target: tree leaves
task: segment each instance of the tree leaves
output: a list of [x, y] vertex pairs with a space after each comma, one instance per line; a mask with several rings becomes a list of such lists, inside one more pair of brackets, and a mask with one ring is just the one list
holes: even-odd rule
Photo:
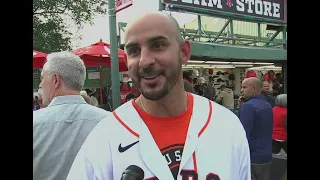
[[70, 50], [71, 40], [72, 33], [67, 29], [71, 24], [67, 24], [65, 18], [70, 18], [74, 23], [76, 29], [81, 29], [84, 23], [92, 23], [93, 17], [96, 14], [104, 14], [107, 12], [106, 7], [106, 0], [42, 0], [33, 0], [33, 43], [34, 49], [40, 51], [48, 53], [57, 51]]

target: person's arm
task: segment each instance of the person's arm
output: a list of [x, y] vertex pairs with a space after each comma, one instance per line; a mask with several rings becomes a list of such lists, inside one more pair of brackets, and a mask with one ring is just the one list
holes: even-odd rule
[[237, 169], [238, 173], [239, 173], [237, 179], [238, 180], [251, 180], [251, 168], [250, 153], [249, 144], [246, 135], [246, 133], [238, 118], [237, 118], [235, 123], [232, 125], [232, 129], [234, 140], [235, 138], [234, 144], [236, 148], [234, 152], [236, 153], [236, 160], [235, 158], [236, 163], [234, 163], [234, 167], [233, 168]]
[[255, 113], [254, 107], [252, 107], [252, 105], [245, 103], [242, 106], [240, 116], [239, 118], [246, 132], [247, 136], [248, 137], [252, 130], [254, 121]]
[[251, 180], [251, 167], [250, 156], [250, 152], [248, 142], [246, 137], [245, 136], [241, 138], [241, 140], [240, 144], [238, 148], [238, 158], [240, 167], [239, 168], [239, 180]]
[[75, 159], [67, 177], [67, 180], [96, 180], [98, 179], [95, 174], [94, 169], [92, 165], [86, 157], [83, 151], [81, 150], [80, 150], [77, 155]]
[[105, 138], [104, 144], [98, 144], [100, 136], [103, 136], [102, 131], [104, 127], [99, 123], [91, 132], [81, 147], [72, 165], [66, 180], [113, 180], [113, 171], [111, 157], [111, 153], [110, 146], [108, 138]]

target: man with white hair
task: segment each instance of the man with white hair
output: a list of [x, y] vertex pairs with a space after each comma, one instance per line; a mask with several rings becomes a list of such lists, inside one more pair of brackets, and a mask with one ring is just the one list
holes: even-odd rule
[[109, 115], [109, 112], [86, 103], [80, 93], [83, 87], [86, 75], [85, 66], [82, 60], [77, 56], [70, 52], [58, 52], [47, 55], [47, 61], [43, 68], [41, 75], [41, 82], [39, 87], [42, 91], [43, 104], [47, 107], [33, 112], [33, 180], [59, 180], [66, 179], [68, 173], [77, 153], [87, 136], [100, 120]]

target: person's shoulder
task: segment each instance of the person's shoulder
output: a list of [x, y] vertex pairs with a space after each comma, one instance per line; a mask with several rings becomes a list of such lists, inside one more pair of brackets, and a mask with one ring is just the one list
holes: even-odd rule
[[93, 144], [98, 145], [102, 143], [102, 141], [108, 140], [111, 136], [110, 136], [113, 125], [112, 123], [115, 122], [115, 118], [111, 112], [107, 113], [105, 113], [105, 117], [102, 118], [96, 125], [92, 130], [89, 135], [86, 141], [88, 141], [89, 144]]
[[243, 103], [242, 108], [254, 108], [255, 104], [256, 106], [256, 101], [252, 100], [248, 100], [247, 102]]
[[[103, 110], [105, 113], [106, 111], [105, 116], [96, 126], [92, 132], [93, 135], [91, 136], [101, 136], [98, 134], [103, 134], [107, 133], [109, 134], [113, 133], [115, 129], [118, 129], [115, 127], [119, 127], [115, 124], [119, 124], [119, 121], [116, 119], [123, 116], [122, 115], [130, 114], [131, 113], [127, 110], [130, 108], [134, 108], [132, 104], [131, 100], [120, 106], [114, 111], [112, 112], [110, 112]], [[92, 108], [99, 109], [101, 108], [94, 107]], [[125, 119], [120, 119], [123, 121], [125, 121]], [[109, 128], [109, 132], [108, 130]]]
[[241, 112], [255, 112], [259, 109], [260, 105], [259, 105], [260, 103], [255, 100], [250, 100], [244, 103], [243, 104], [240, 109]]
[[256, 105], [260, 107], [261, 109], [261, 107], [266, 108], [272, 109], [274, 107], [270, 104], [274, 101], [272, 98], [273, 97], [260, 95], [256, 100]]
[[212, 133], [215, 134], [219, 134], [223, 137], [232, 137], [230, 138], [234, 140], [232, 141], [237, 141], [246, 137], [244, 128], [243, 127], [239, 118], [235, 113], [221, 105], [217, 103], [211, 101], [212, 105], [212, 110], [211, 121], [209, 125]]
[[97, 113], [103, 113], [101, 114], [112, 113], [109, 111], [107, 111], [101, 108], [97, 107], [93, 105], [87, 104], [83, 104], [84, 107], [89, 111], [89, 110]]
[[[213, 101], [201, 96], [193, 94], [194, 98], [199, 101], [200, 100], [204, 102], [206, 101], [210, 101], [212, 107], [212, 111], [211, 115], [213, 119], [213, 120], [217, 120], [223, 122], [223, 123], [231, 121], [237, 121], [239, 120], [235, 113], [223, 106]], [[217, 118], [219, 119], [214, 119]]]
[[133, 102], [135, 100], [130, 100], [126, 102], [117, 108], [115, 111], [117, 114], [126, 113], [127, 113], [127, 110], [132, 109], [134, 109]]
[[108, 115], [109, 114], [111, 114], [111, 112], [95, 106], [94, 105], [86, 104], [80, 104], [82, 105], [77, 107], [81, 108], [81, 114], [82, 112], [84, 116], [88, 117], [92, 117], [92, 119], [102, 119]]
[[50, 107], [46, 107], [35, 111], [33, 111], [33, 124], [35, 125], [46, 121], [48, 117], [47, 115], [50, 111], [51, 113], [51, 109]]
[[[111, 114], [113, 113], [108, 113], [102, 120], [98, 122], [88, 135], [81, 147], [80, 151], [82, 151], [83, 155], [92, 163], [97, 163], [95, 162], [99, 161], [109, 155], [108, 153], [110, 150], [110, 140], [117, 137], [115, 133], [113, 132], [117, 131], [117, 128], [114, 128], [115, 117]], [[96, 154], [100, 154], [97, 157]]]
[[234, 112], [233, 112], [227, 108], [215, 102], [212, 102], [213, 105], [212, 110], [213, 108], [212, 116], [216, 116], [214, 117], [212, 117], [221, 123], [225, 124], [232, 123], [238, 123], [239, 119]]

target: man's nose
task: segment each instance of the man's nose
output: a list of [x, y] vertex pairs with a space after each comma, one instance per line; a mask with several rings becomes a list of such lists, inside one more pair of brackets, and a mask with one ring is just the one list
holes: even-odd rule
[[154, 63], [155, 65], [155, 59], [150, 51], [146, 48], [142, 48], [141, 51], [140, 57], [139, 66], [143, 68], [146, 68], [153, 65]]

